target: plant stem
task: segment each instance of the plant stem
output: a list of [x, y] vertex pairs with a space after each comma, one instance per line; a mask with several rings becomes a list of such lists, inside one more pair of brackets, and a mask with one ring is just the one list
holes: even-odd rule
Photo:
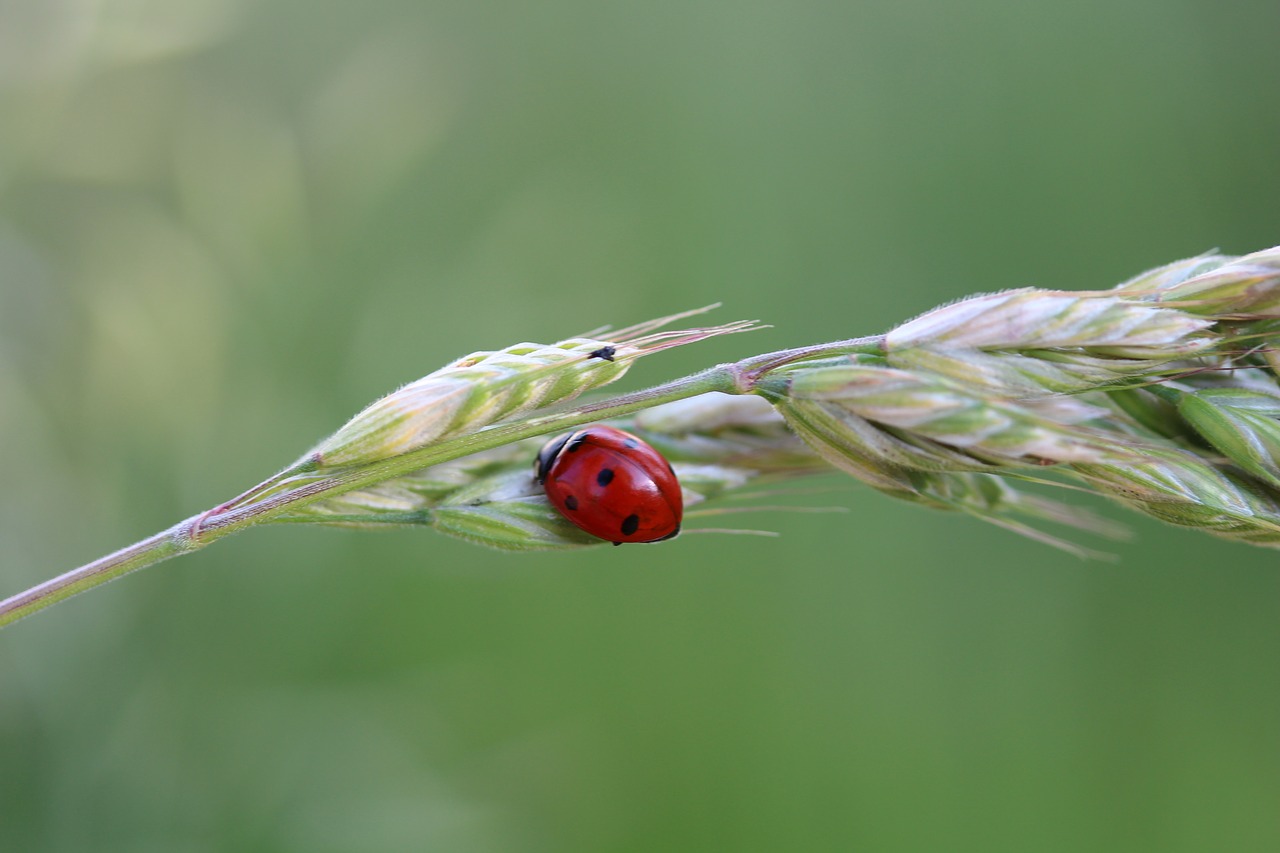
[[199, 517], [195, 516], [160, 533], [49, 580], [0, 602], [0, 628], [35, 612], [86, 590], [102, 584], [135, 570], [202, 547], [205, 543], [194, 540], [188, 533]]

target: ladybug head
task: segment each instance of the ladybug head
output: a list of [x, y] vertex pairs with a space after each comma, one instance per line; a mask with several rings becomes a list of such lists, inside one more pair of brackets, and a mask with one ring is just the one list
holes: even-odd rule
[[543, 484], [552, 464], [574, 433], [567, 433], [556, 437], [547, 442], [538, 453], [534, 463], [534, 469], [535, 479], [539, 484]]

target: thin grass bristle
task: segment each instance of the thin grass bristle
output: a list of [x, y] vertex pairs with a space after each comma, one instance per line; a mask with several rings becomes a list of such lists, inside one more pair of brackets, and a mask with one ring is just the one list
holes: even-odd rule
[[848, 507], [839, 506], [813, 507], [782, 505], [755, 505], [749, 506], [702, 508], [690, 510], [685, 513], [685, 517], [703, 517], [740, 514], [758, 512], [770, 512], [807, 514], [847, 513], [851, 511]]
[[638, 337], [617, 336], [617, 343], [643, 350], [646, 354], [707, 339], [718, 336], [763, 330], [770, 327], [755, 321], [737, 321], [729, 324], [665, 332], [655, 332]]
[[[723, 303], [717, 302], [705, 306], [645, 321], [614, 331], [611, 336], [618, 339], [625, 339], [640, 336], [675, 322], [692, 317], [708, 313], [721, 307]], [[609, 331], [610, 327], [606, 326], [600, 329], [600, 334]]]
[[682, 531], [681, 535], [690, 535], [713, 534], [759, 536], [759, 537], [778, 538], [782, 536], [781, 532], [740, 528], [693, 528]]

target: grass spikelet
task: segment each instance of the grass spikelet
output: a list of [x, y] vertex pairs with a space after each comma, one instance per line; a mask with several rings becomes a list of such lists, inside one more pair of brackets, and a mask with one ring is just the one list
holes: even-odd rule
[[550, 345], [521, 343], [496, 351], [475, 352], [372, 403], [314, 449], [308, 458], [318, 468], [364, 465], [477, 430], [496, 422], [555, 404], [569, 402], [584, 393], [604, 386], [622, 377], [635, 359], [677, 346], [757, 328], [753, 321], [659, 333], [653, 330], [670, 321], [688, 316], [688, 312], [626, 329], [608, 338], [573, 338]]
[[955, 349], [918, 346], [889, 353], [887, 360], [891, 366], [945, 377], [973, 388], [1018, 397], [1044, 396], [1048, 394], [1072, 394], [1113, 383], [1120, 383], [1131, 377], [1143, 376], [1181, 354], [1150, 358], [1123, 359], [1047, 350], [1032, 350], [1025, 353], [1003, 352], [987, 352], [975, 349]]
[[1209, 444], [1249, 474], [1275, 488], [1280, 489], [1280, 397], [1244, 389], [1221, 389], [1178, 394], [1177, 412]]
[[1231, 256], [1209, 252], [1200, 255], [1182, 259], [1144, 271], [1113, 288], [1114, 292], [1122, 293], [1128, 298], [1149, 298], [1182, 282], [1208, 272], [1235, 259]]
[[1217, 466], [1187, 450], [1152, 447], [1146, 451], [1141, 465], [1092, 464], [1071, 466], [1083, 481], [1103, 494], [1171, 524], [1198, 529], [1215, 535], [1280, 548], [1280, 506], [1274, 493], [1229, 468]]
[[888, 352], [924, 345], [962, 349], [1015, 350], [1120, 346], [1161, 348], [1210, 326], [1210, 321], [1108, 295], [1092, 293], [1078, 294], [1030, 289], [974, 297], [932, 310], [890, 331], [885, 337], [885, 347]]
[[1047, 417], [1030, 407], [972, 392], [937, 376], [883, 367], [853, 364], [839, 367], [800, 368], [783, 375], [786, 386], [783, 395], [794, 400], [825, 403], [831, 413], [844, 412], [860, 420], [895, 429], [996, 464], [1012, 465], [1072, 461], [1101, 461], [1127, 455], [1123, 448], [1093, 433]]
[[1148, 292], [1148, 297], [1165, 304], [1175, 305], [1186, 312], [1218, 319], [1251, 320], [1280, 317], [1280, 246], [1229, 260], [1210, 269], [1202, 270], [1182, 281], [1172, 282]]

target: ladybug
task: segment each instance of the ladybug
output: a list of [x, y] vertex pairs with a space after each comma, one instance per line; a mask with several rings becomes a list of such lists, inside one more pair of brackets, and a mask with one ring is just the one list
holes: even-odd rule
[[636, 436], [610, 426], [596, 425], [553, 438], [540, 450], [535, 463], [535, 476], [550, 501], [562, 515], [584, 531], [618, 545], [624, 542], [654, 542], [672, 538], [679, 533], [682, 517], [683, 499], [681, 487], [670, 464], [659, 452]]

